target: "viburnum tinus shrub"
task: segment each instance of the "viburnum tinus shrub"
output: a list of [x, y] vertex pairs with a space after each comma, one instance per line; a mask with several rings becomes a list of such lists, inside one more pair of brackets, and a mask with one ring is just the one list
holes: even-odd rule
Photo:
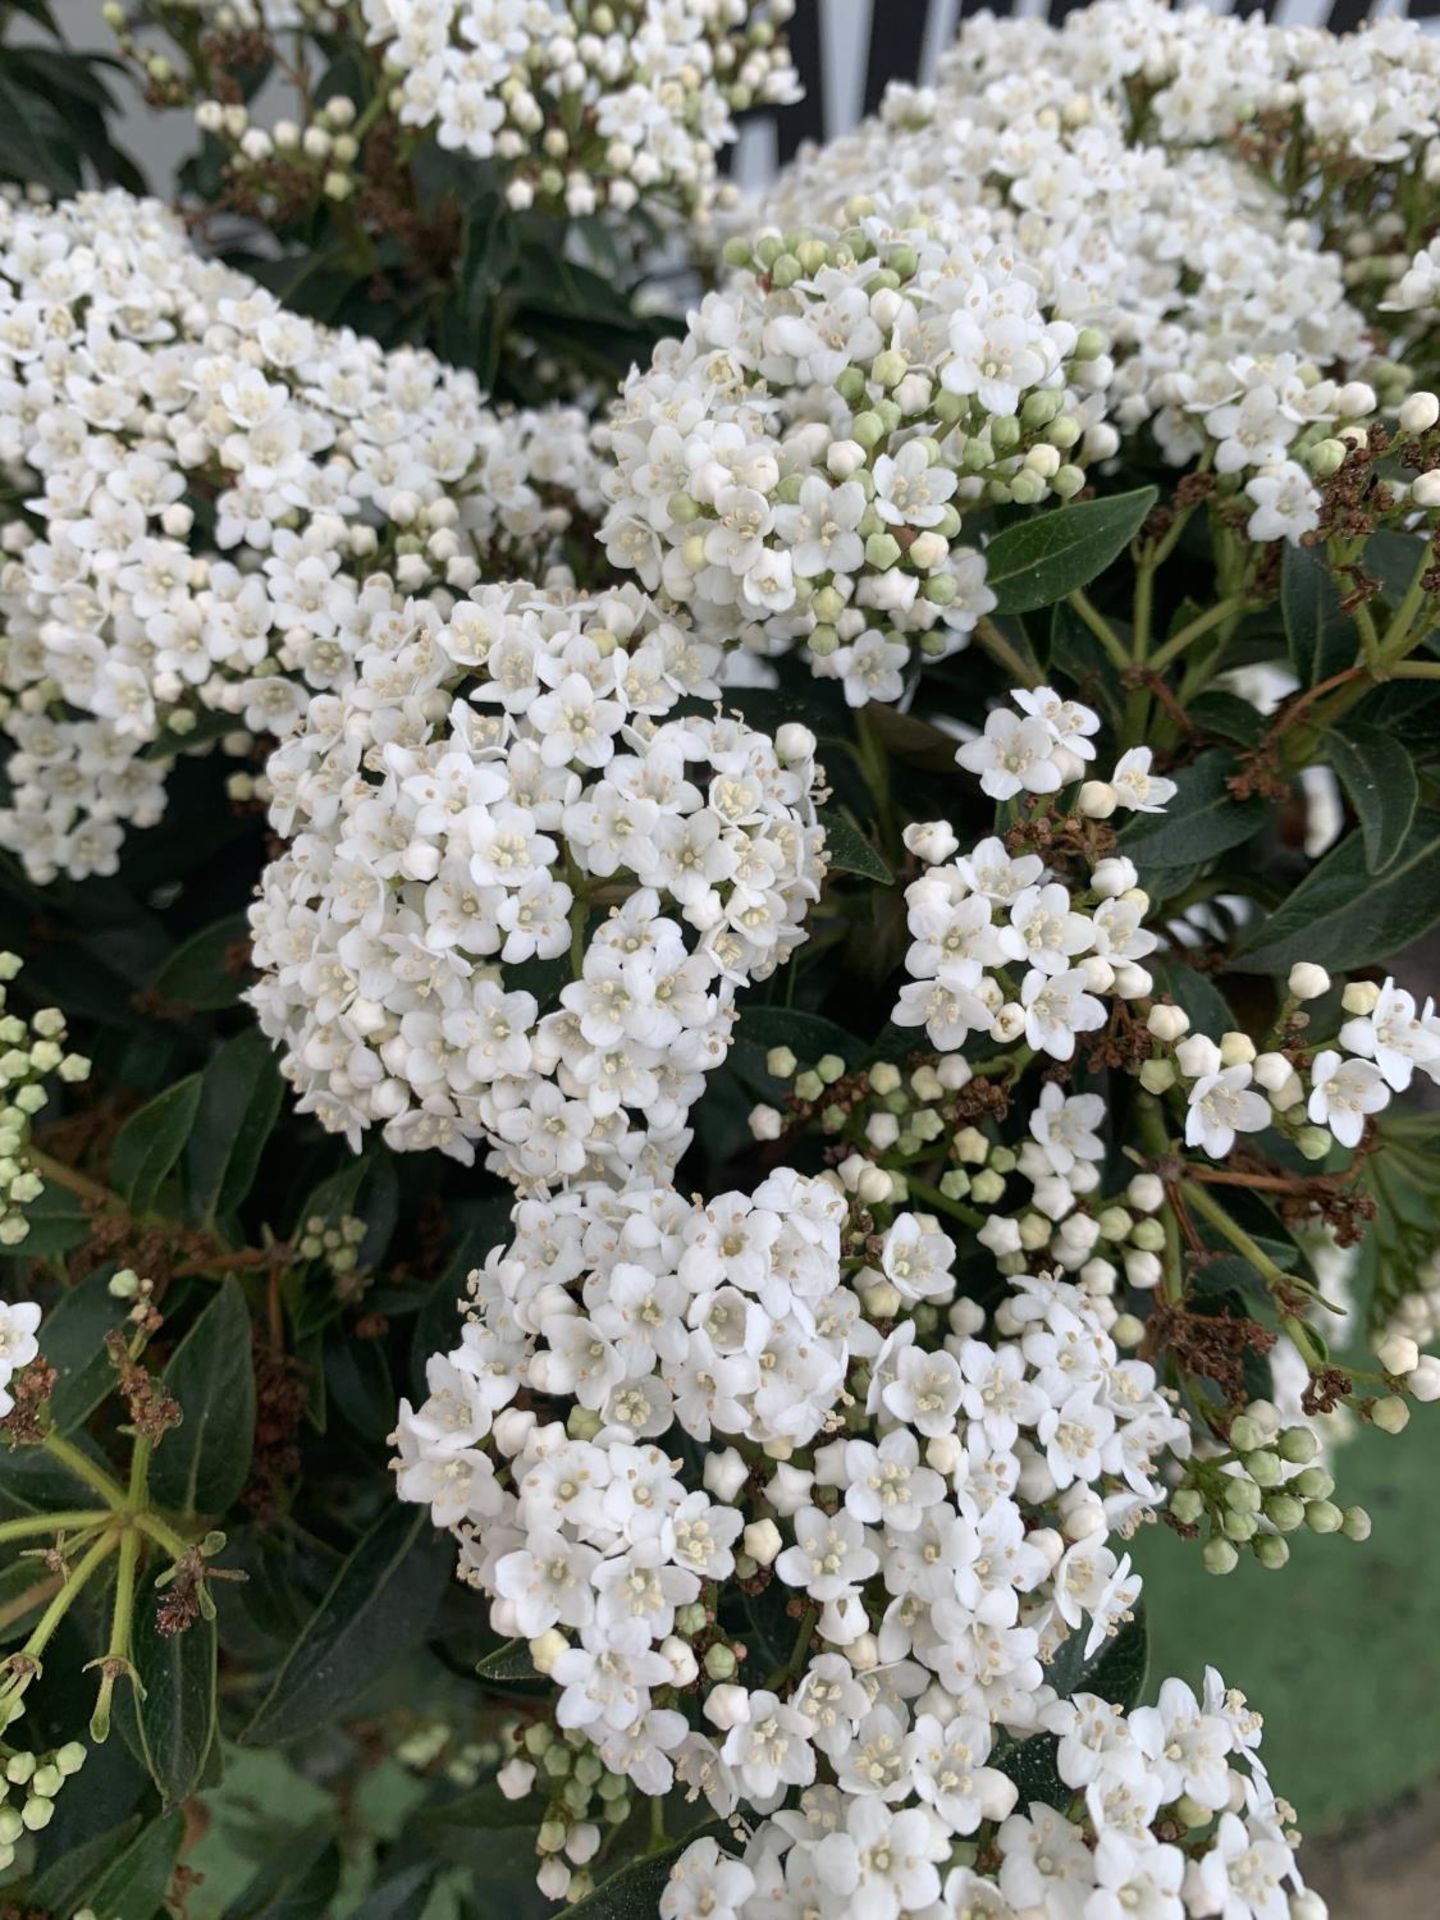
[[670, 273], [705, 237], [722, 185], [719, 165], [746, 110], [800, 98], [784, 34], [795, 0], [551, 0], [370, 3], [353, 10], [278, 0], [199, 6], [146, 4], [102, 9], [150, 105], [191, 114], [199, 145], [181, 169], [181, 186], [199, 221], [214, 220], [251, 267], [303, 312], [346, 320], [390, 344], [421, 336], [512, 398], [555, 398], [559, 388], [615, 380], [634, 356], [645, 357], [664, 323], [646, 289], [663, 241]]
[[[304, 1910], [759, 1920], [764, 1914], [1318, 1920], [1284, 1778], [1269, 1776], [1259, 1713], [1212, 1668], [1199, 1613], [1189, 1670], [1147, 1678], [1146, 1529], [1167, 1526], [1211, 1574], [1359, 1550], [1372, 1522], [1347, 1493], [1346, 1437], [1440, 1397], [1435, 1017], [1420, 940], [1439, 920], [1440, 451], [1431, 136], [1440, 90], [1432, 43], [1397, 21], [1338, 38], [1197, 12], [1102, 4], [1066, 20], [970, 23], [929, 91], [893, 88], [879, 119], [799, 164], [736, 223], [686, 322], [595, 406], [511, 413], [446, 362], [438, 319], [404, 346], [300, 314], [129, 196], [7, 202], [0, 271], [9, 807], [7, 1004], [0, 1011], [0, 1425], [1, 1841], [13, 1885], [40, 1911]], [[428, 15], [370, 22], [388, 86], [356, 140], [425, 101]], [[434, 138], [488, 114], [465, 28], [440, 15]], [[699, 47], [755, 9], [659, 9]], [[554, 52], [551, 8], [502, 11]]]

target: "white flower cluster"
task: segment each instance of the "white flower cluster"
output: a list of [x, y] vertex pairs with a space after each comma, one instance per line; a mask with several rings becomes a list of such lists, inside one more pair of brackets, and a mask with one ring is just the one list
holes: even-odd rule
[[[779, 1170], [751, 1193], [690, 1202], [666, 1186], [592, 1187], [516, 1204], [513, 1239], [470, 1278], [467, 1322], [456, 1350], [429, 1362], [429, 1400], [400, 1416], [398, 1490], [460, 1536], [462, 1577], [490, 1596], [493, 1629], [528, 1640], [534, 1663], [556, 1683], [556, 1726], [648, 1796], [685, 1783], [721, 1814], [773, 1812], [793, 1789], [817, 1788], [852, 1837], [918, 1794], [926, 1850], [1012, 1812], [1016, 1788], [988, 1764], [995, 1726], [1021, 1737], [1046, 1730], [1077, 1735], [1079, 1703], [1060, 1705], [1045, 1668], [1072, 1634], [1092, 1659], [1134, 1607], [1140, 1581], [1106, 1535], [1130, 1530], [1162, 1500], [1157, 1460], [1188, 1455], [1190, 1435], [1145, 1363], [1121, 1358], [1079, 1289], [1056, 1278], [1016, 1277], [986, 1340], [984, 1312], [957, 1293], [954, 1246], [928, 1214], [854, 1212], [838, 1181]], [[735, 1580], [791, 1598], [801, 1637], [787, 1667], [742, 1673], [714, 1611]], [[1182, 1788], [1158, 1772], [1122, 1821], [1118, 1779], [1095, 1796], [1095, 1816], [1135, 1837]], [[1233, 1804], [1222, 1745], [1202, 1792], [1208, 1815]], [[521, 1759], [507, 1772], [506, 1791], [529, 1792], [536, 1772]], [[1094, 1725], [1080, 1741], [1108, 1749], [1122, 1734]]]
[[[1153, 977], [1141, 963], [1159, 944], [1142, 923], [1150, 904], [1130, 859], [1113, 855], [1094, 862], [1085, 896], [1076, 896], [1037, 853], [1010, 854], [1000, 837], [988, 837], [959, 859], [957, 837], [945, 821], [907, 827], [906, 843], [929, 867], [906, 891], [908, 927], [914, 939], [905, 961], [910, 977], [891, 1016], [899, 1026], [924, 1027], [934, 1047], [945, 1052], [962, 1051], [973, 1034], [1005, 1044], [1020, 1041], [1060, 1062], [1073, 1059], [1077, 1036], [1105, 1026], [1104, 995], [1130, 1001], [1151, 993]], [[1013, 693], [1019, 711], [998, 707], [988, 716], [982, 733], [958, 749], [957, 762], [980, 777], [981, 791], [998, 800], [1055, 793], [1081, 776], [1092, 758], [1099, 719], [1091, 710], [1045, 687]], [[1106, 818], [1118, 809], [1161, 812], [1177, 790], [1174, 783], [1151, 772], [1152, 750], [1134, 747], [1121, 756], [1109, 781], [1085, 780], [1076, 803], [1085, 818]]]
[[485, 408], [473, 378], [410, 349], [386, 355], [374, 342], [291, 315], [257, 283], [195, 253], [178, 221], [158, 204], [112, 191], [49, 207], [0, 196], [0, 479], [23, 514], [2, 529], [0, 726], [11, 742], [9, 804], [0, 815], [0, 838], [36, 880], [114, 872], [126, 824], [153, 825], [164, 809], [164, 766], [213, 712], [252, 734], [289, 732], [313, 690], [343, 684], [362, 637], [418, 590], [464, 591], [495, 563], [535, 570], [550, 562], [571, 519], [599, 508], [586, 421], [577, 411], [507, 416]]
[[65, 1014], [53, 1007], [39, 1009], [27, 1019], [7, 1009], [7, 986], [19, 973], [23, 962], [13, 953], [0, 951], [0, 1249], [15, 1247], [27, 1237], [30, 1228], [24, 1209], [40, 1197], [45, 1181], [26, 1157], [34, 1119], [49, 1099], [43, 1081], [52, 1074], [68, 1084], [87, 1079], [91, 1063], [81, 1055], [67, 1052]]
[[541, 1187], [607, 1168], [667, 1170], [684, 1146], [687, 1110], [727, 1049], [737, 987], [768, 975], [804, 939], [804, 917], [823, 879], [823, 835], [814, 818], [814, 735], [791, 726], [776, 743], [720, 712], [676, 714], [682, 696], [715, 697], [719, 650], [665, 618], [633, 587], [586, 599], [518, 586], [482, 589], [442, 616], [420, 602], [377, 623], [357, 652], [351, 688], [312, 700], [303, 730], [271, 756], [272, 822], [294, 841], [266, 870], [251, 920], [261, 981], [250, 995], [306, 1110], [353, 1141], [378, 1121], [392, 1149], [440, 1148], [468, 1162], [480, 1137], [495, 1149], [491, 1163], [522, 1187]]
[[[1428, 205], [1440, 92], [1440, 53], [1418, 26], [1390, 18], [1347, 37], [1272, 27], [1261, 17], [1169, 8], [1155, 0], [1102, 0], [1053, 27], [1039, 17], [968, 17], [933, 89], [892, 86], [878, 118], [800, 159], [761, 210], [781, 226], [850, 216], [879, 201], [898, 222], [918, 214], [957, 225], [976, 244], [1011, 248], [1034, 267], [1038, 297], [1075, 323], [1103, 330], [1115, 361], [1108, 416], [1127, 435], [1149, 423], [1166, 459], [1184, 465], [1218, 442], [1226, 451], [1216, 470], [1243, 483], [1254, 508], [1252, 538], [1297, 537], [1315, 525], [1309, 471], [1335, 461], [1335, 428], [1375, 413], [1372, 380], [1401, 393], [1386, 362], [1374, 362], [1373, 302], [1405, 274], [1404, 295], [1378, 305], [1422, 307], [1433, 295], [1433, 262], [1414, 248], [1425, 240], [1387, 202]], [[1341, 182], [1363, 181], [1365, 221], [1344, 226], [1325, 189], [1327, 165]], [[1379, 160], [1407, 172], [1403, 196], [1380, 184]], [[1303, 165], [1286, 167], [1291, 136], [1301, 140]]]
[[39, 1351], [36, 1335], [41, 1318], [41, 1309], [37, 1304], [26, 1302], [0, 1302], [0, 1417], [7, 1416], [14, 1406], [13, 1396], [8, 1392], [9, 1383], [14, 1374], [35, 1359]]
[[[983, 1721], [963, 1714], [946, 1723], [931, 1712], [918, 1715], [888, 1776], [854, 1800], [830, 1785], [808, 1788], [795, 1807], [759, 1824], [739, 1859], [722, 1852], [713, 1838], [696, 1841], [677, 1861], [659, 1904], [660, 1920], [761, 1920], [777, 1912], [801, 1912], [818, 1920], [942, 1920], [1016, 1920], [1032, 1914], [1079, 1920], [1204, 1920], [1322, 1920], [1326, 1908], [1303, 1885], [1294, 1855], [1293, 1810], [1274, 1796], [1260, 1753], [1261, 1721], [1242, 1696], [1208, 1668], [1200, 1696], [1175, 1677], [1163, 1681], [1156, 1705], [1126, 1712], [1094, 1693], [1080, 1692], [1047, 1708], [1043, 1722], [1058, 1739], [1055, 1775], [1075, 1799], [1068, 1813], [1038, 1799], [1016, 1808], [1016, 1788], [992, 1766], [992, 1736]], [[957, 1843], [994, 1819], [993, 1863], [952, 1865]], [[1184, 1845], [1157, 1829], [1189, 1828]]]
[[791, 0], [442, 0], [362, 0], [369, 41], [380, 47], [394, 86], [395, 109], [403, 126], [434, 128], [440, 146], [504, 165], [512, 207], [559, 203], [574, 217], [607, 205], [624, 212], [642, 200], [673, 203], [693, 218], [705, 218], [717, 184], [716, 152], [735, 139], [734, 111], [799, 98], [797, 78], [777, 28], [794, 12]]
[[[1141, 1072], [1147, 1087], [1158, 1092], [1178, 1083], [1187, 1101], [1185, 1142], [1218, 1160], [1229, 1155], [1239, 1135], [1262, 1132], [1286, 1115], [1304, 1115], [1311, 1124], [1298, 1130], [1297, 1143], [1307, 1158], [1324, 1159], [1333, 1142], [1352, 1150], [1359, 1146], [1369, 1118], [1387, 1108], [1393, 1093], [1407, 1090], [1417, 1069], [1440, 1084], [1440, 1019], [1431, 1000], [1421, 1010], [1410, 993], [1388, 978], [1381, 987], [1366, 980], [1345, 986], [1341, 1004], [1350, 1017], [1341, 1024], [1335, 1044], [1259, 1052], [1245, 1033], [1227, 1032], [1218, 1039], [1191, 1032], [1183, 1009], [1162, 1005], [1151, 1009], [1147, 1027], [1163, 1048]], [[1293, 1002], [1314, 1001], [1330, 990], [1331, 981], [1323, 968], [1300, 962], [1290, 971], [1289, 984]]]
[[986, 503], [1070, 498], [1086, 484], [1082, 463], [1114, 453], [1118, 438], [1101, 416], [1110, 369], [1101, 338], [1057, 317], [1011, 251], [926, 222], [898, 228], [873, 219], [838, 234], [768, 235], [739, 249], [751, 262], [691, 314], [685, 338], [661, 343], [648, 370], [633, 372], [612, 414], [604, 542], [612, 562], [687, 608], [703, 631], [719, 631], [763, 655], [805, 643], [818, 672], [841, 679], [850, 705], [898, 699], [912, 649], [938, 657], [962, 648], [978, 617], [994, 606], [981, 553], [960, 539], [965, 513]]

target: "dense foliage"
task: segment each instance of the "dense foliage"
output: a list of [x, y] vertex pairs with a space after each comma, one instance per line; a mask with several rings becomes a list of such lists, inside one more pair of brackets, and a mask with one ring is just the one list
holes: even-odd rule
[[752, 206], [719, 177], [737, 112], [792, 91], [779, 0], [393, 0], [346, 10], [248, 4], [105, 11], [153, 104], [192, 112], [200, 141], [171, 206], [140, 196], [92, 62], [40, 48], [0, 79], [45, 101], [0, 138], [0, 751], [0, 1752], [2, 1877], [26, 1914], [576, 1916], [1320, 1920], [1254, 1711], [1216, 1675], [1148, 1678], [1145, 1602], [1127, 1543], [1163, 1523], [1222, 1577], [1249, 1555], [1281, 1577], [1298, 1528], [1359, 1551], [1371, 1518], [1344, 1497], [1346, 1428], [1398, 1433], [1440, 1390], [1440, 1030], [1416, 945], [1440, 919], [1439, 44], [1395, 20], [1344, 38], [1118, 0], [1066, 20], [969, 23], [931, 90], [894, 86], [878, 119], [801, 160]]

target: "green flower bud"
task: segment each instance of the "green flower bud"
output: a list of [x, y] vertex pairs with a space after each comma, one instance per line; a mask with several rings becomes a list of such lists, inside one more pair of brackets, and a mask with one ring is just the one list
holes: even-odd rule
[[821, 272], [831, 261], [831, 249], [825, 242], [816, 238], [803, 240], [795, 250], [796, 256], [806, 276], [811, 277]]
[[1092, 326], [1080, 329], [1072, 357], [1078, 362], [1089, 362], [1101, 357], [1107, 350], [1108, 343], [1104, 334]]
[[872, 377], [887, 389], [892, 389], [904, 379], [910, 367], [904, 353], [892, 349], [879, 353], [873, 361], [871, 368]]
[[1003, 1178], [987, 1168], [973, 1176], [971, 1183], [971, 1196], [981, 1206], [995, 1206], [1003, 1198], [1006, 1183]]
[[739, 1664], [730, 1646], [722, 1642], [716, 1642], [706, 1652], [703, 1663], [705, 1673], [712, 1681], [725, 1682], [733, 1678]]
[[1176, 1520], [1186, 1526], [1197, 1525], [1205, 1509], [1204, 1497], [1198, 1489], [1182, 1485], [1171, 1497], [1170, 1508]]
[[795, 1077], [795, 1093], [798, 1098], [806, 1102], [814, 1102], [822, 1096], [825, 1084], [815, 1070], [808, 1070]]
[[1313, 1500], [1306, 1505], [1305, 1524], [1314, 1533], [1324, 1535], [1338, 1531], [1343, 1524], [1344, 1517], [1339, 1507], [1329, 1500]]
[[735, 236], [725, 242], [722, 252], [724, 260], [732, 267], [743, 268], [751, 265], [753, 256], [751, 242], [743, 237]]
[[1296, 1135], [1295, 1144], [1304, 1158], [1313, 1162], [1325, 1159], [1331, 1150], [1333, 1139], [1327, 1130], [1316, 1126], [1303, 1126]]
[[798, 1064], [795, 1054], [789, 1047], [781, 1046], [768, 1050], [766, 1057], [766, 1069], [773, 1077], [783, 1080], [791, 1078], [796, 1072]]
[[1290, 1483], [1291, 1489], [1304, 1499], [1328, 1499], [1335, 1489], [1332, 1475], [1322, 1467], [1312, 1467], [1300, 1473]]
[[1342, 1530], [1347, 1538], [1356, 1542], [1363, 1542], [1369, 1538], [1372, 1530], [1371, 1518], [1366, 1509], [1356, 1504], [1344, 1510], [1342, 1525]]
[[1232, 1421], [1229, 1434], [1231, 1446], [1239, 1453], [1249, 1453], [1263, 1446], [1266, 1436], [1259, 1423], [1250, 1416], [1242, 1413]]
[[1251, 1479], [1228, 1475], [1225, 1480], [1223, 1497], [1226, 1505], [1233, 1510], [1248, 1513], [1258, 1512], [1261, 1505], [1261, 1490]]
[[566, 1778], [570, 1772], [571, 1758], [570, 1749], [562, 1742], [556, 1742], [547, 1748], [540, 1761], [542, 1771], [550, 1778], [558, 1780]]
[[913, 277], [918, 268], [918, 255], [911, 246], [894, 246], [886, 256], [889, 267], [901, 282]]
[[1289, 1544], [1277, 1534], [1257, 1534], [1251, 1544], [1255, 1556], [1262, 1566], [1269, 1570], [1278, 1570], [1286, 1564], [1290, 1556]]
[[1243, 1544], [1252, 1539], [1258, 1530], [1258, 1519], [1253, 1513], [1233, 1511], [1226, 1512], [1222, 1519], [1222, 1527], [1225, 1537], [1229, 1540]]
[[1284, 1478], [1284, 1465], [1278, 1454], [1267, 1450], [1261, 1450], [1248, 1455], [1245, 1462], [1246, 1470], [1259, 1488], [1269, 1489], [1279, 1486]]
[[842, 370], [835, 383], [836, 389], [847, 405], [853, 409], [863, 404], [867, 394], [867, 382], [865, 376], [859, 367], [849, 365]]
[[803, 277], [803, 270], [799, 261], [792, 253], [782, 252], [776, 259], [770, 270], [772, 285], [778, 289], [784, 290], [792, 286]]
[[882, 572], [890, 570], [899, 562], [902, 550], [893, 535], [888, 532], [876, 532], [868, 538], [865, 545], [865, 562], [873, 571]]
[[1014, 451], [1018, 446], [1022, 437], [1020, 421], [1012, 416], [997, 416], [990, 421], [989, 430], [992, 444], [999, 452], [1006, 453]]
[[1405, 1401], [1396, 1396], [1388, 1396], [1376, 1402], [1371, 1413], [1372, 1422], [1382, 1431], [1393, 1435], [1403, 1431], [1410, 1418], [1410, 1410]]
[[845, 1063], [841, 1057], [832, 1053], [826, 1053], [816, 1064], [816, 1072], [827, 1085], [832, 1084], [842, 1078], [845, 1072]]
[[931, 575], [925, 582], [922, 589], [923, 598], [929, 603], [941, 606], [949, 605], [953, 602], [958, 591], [958, 583], [953, 575], [946, 573]]
[[1314, 1460], [1319, 1449], [1319, 1442], [1313, 1430], [1305, 1425], [1286, 1428], [1280, 1435], [1276, 1444], [1281, 1458], [1288, 1463], [1304, 1466]]
[[1238, 1554], [1234, 1545], [1224, 1538], [1216, 1537], [1207, 1542], [1202, 1551], [1202, 1560], [1206, 1570], [1213, 1574], [1224, 1575], [1233, 1571], [1238, 1562]]
[[857, 414], [851, 423], [850, 436], [867, 451], [874, 448], [884, 436], [885, 427], [878, 413], [871, 408]]
[[1262, 1510], [1265, 1516], [1281, 1533], [1288, 1533], [1297, 1529], [1304, 1521], [1305, 1507], [1301, 1500], [1289, 1492], [1280, 1491], [1267, 1494], [1262, 1503]]

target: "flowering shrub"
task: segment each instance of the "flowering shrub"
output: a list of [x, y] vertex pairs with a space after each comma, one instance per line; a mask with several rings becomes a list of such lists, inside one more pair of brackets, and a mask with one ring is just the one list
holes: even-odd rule
[[[1131, 0], [1040, 20], [969, 21], [931, 89], [893, 86], [879, 113], [743, 204], [716, 181], [735, 112], [790, 88], [780, 4], [547, 5], [147, 11], [121, 47], [208, 131], [175, 214], [122, 188], [0, 201], [1, 726], [7, 736], [0, 883], [25, 960], [0, 955], [0, 1862], [36, 1913], [574, 1913], [578, 1920], [959, 1920], [1323, 1920], [1283, 1773], [1253, 1708], [1218, 1675], [1199, 1600], [1186, 1670], [1147, 1675], [1159, 1538], [1196, 1574], [1316, 1579], [1371, 1532], [1348, 1442], [1440, 1399], [1440, 1036], [1423, 940], [1440, 921], [1440, 484], [1435, 43], [1393, 19], [1342, 37]], [[702, 276], [684, 313], [639, 311], [659, 237]], [[303, 117], [261, 124], [259, 80], [283, 66]], [[237, 211], [266, 242], [231, 260], [214, 247]]]
[[285, 735], [304, 711], [307, 692], [342, 682], [364, 632], [434, 584], [464, 589], [486, 569], [535, 568], [559, 553], [562, 533], [597, 503], [583, 415], [493, 414], [471, 380], [418, 353], [383, 356], [373, 342], [319, 328], [284, 311], [267, 291], [195, 254], [163, 208], [115, 192], [53, 209], [0, 202], [0, 227], [9, 261], [0, 448], [12, 501], [34, 515], [9, 522], [0, 592], [8, 634], [1, 679], [9, 699], [11, 804], [0, 818], [0, 838], [36, 879], [114, 873], [126, 823], [152, 827], [164, 808], [164, 765], [217, 714], [243, 754], [255, 734]]

